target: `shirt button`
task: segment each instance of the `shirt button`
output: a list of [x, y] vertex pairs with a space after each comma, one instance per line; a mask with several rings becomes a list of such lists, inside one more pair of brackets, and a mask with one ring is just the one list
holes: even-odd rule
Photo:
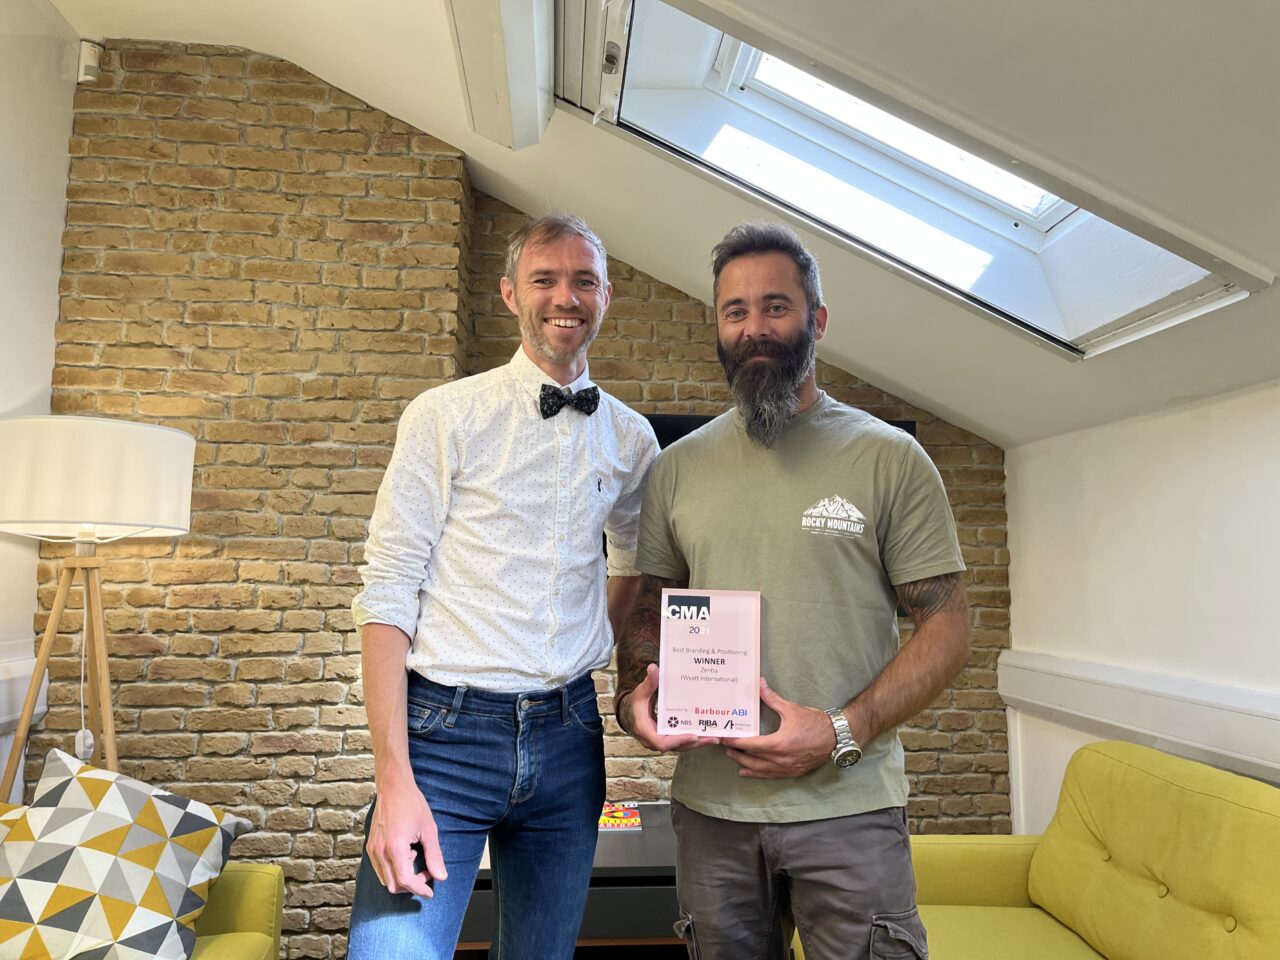
[[1103, 854], [1102, 858], [1103, 862], [1109, 862], [1112, 858], [1112, 854], [1108, 851]]
[[1233, 932], [1237, 926], [1236, 918], [1232, 916], [1227, 916], [1224, 921], [1224, 928], [1228, 933]]
[[1168, 887], [1164, 884], [1160, 884], [1157, 889], [1157, 893], [1158, 897], [1163, 898], [1167, 897], [1170, 891]]

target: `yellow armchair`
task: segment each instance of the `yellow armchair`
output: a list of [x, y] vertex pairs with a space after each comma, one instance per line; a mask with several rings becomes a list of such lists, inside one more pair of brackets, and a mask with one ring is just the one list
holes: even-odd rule
[[283, 870], [276, 864], [230, 862], [211, 887], [207, 906], [196, 921], [197, 938], [192, 960], [275, 960], [279, 955], [284, 894]]
[[1070, 760], [1053, 821], [1042, 837], [918, 836], [912, 842], [921, 914], [927, 927], [931, 960], [1276, 960], [1280, 957], [1280, 791], [1266, 784], [1132, 744], [1108, 742], [1085, 746]]
[[917, 897], [933, 960], [1095, 960], [1099, 956], [1082, 938], [1032, 902], [1028, 888], [1032, 859], [1040, 845], [1040, 836], [927, 836], [912, 837], [912, 853], [917, 879]]
[[[1280, 960], [1280, 790], [1256, 781], [1131, 744], [1110, 742], [1084, 746], [1069, 762], [1053, 821], [1042, 836], [913, 836], [912, 851], [920, 909], [927, 931], [932, 960]], [[805, 958], [797, 938], [793, 948], [797, 960]]]

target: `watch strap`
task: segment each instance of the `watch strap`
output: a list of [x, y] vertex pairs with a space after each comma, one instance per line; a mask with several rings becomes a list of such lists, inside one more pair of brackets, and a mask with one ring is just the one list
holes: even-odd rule
[[836, 736], [836, 749], [847, 746], [856, 746], [849, 723], [841, 708], [830, 708], [825, 711], [831, 720]]

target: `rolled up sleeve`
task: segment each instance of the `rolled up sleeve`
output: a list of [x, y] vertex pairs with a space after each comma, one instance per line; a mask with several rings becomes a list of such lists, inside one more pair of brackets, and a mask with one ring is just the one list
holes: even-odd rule
[[456, 457], [444, 424], [427, 393], [412, 402], [401, 418], [393, 453], [379, 489], [365, 547], [365, 564], [360, 571], [364, 587], [351, 603], [355, 624], [385, 623], [399, 628], [412, 639], [415, 635], [420, 611], [420, 594], [427, 577], [429, 562], [442, 530]]

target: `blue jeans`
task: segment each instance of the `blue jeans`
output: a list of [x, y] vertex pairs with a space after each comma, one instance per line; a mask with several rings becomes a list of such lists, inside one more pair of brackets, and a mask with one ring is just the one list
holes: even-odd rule
[[490, 957], [494, 960], [570, 960], [581, 921], [591, 871], [604, 792], [603, 729], [591, 676], [586, 674], [559, 688], [515, 694], [439, 685], [410, 671], [408, 693], [409, 756], [414, 775], [432, 811], [449, 879], [434, 884], [434, 897], [428, 900], [406, 893], [391, 895], [378, 879], [365, 852], [357, 874], [348, 950], [350, 960], [451, 960], [487, 838], [493, 882], [495, 920]]

